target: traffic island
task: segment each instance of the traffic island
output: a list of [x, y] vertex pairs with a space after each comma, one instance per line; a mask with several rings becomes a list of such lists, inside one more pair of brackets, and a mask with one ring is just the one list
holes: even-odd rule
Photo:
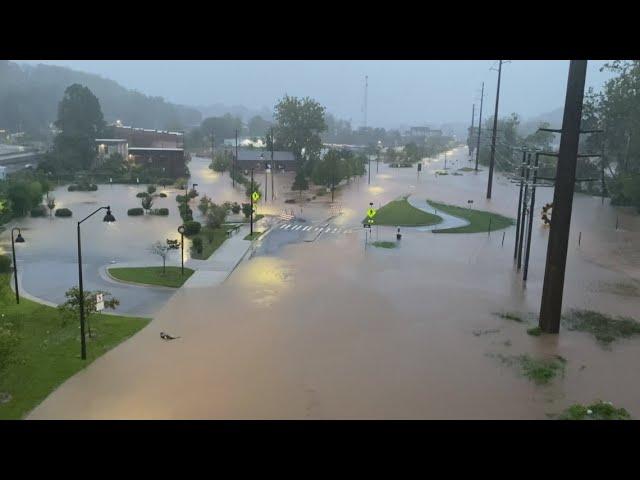
[[[409, 195], [392, 201], [376, 210], [374, 218], [375, 225], [397, 226], [402, 227], [427, 226], [438, 224], [442, 222], [442, 218], [436, 215], [426, 212], [415, 207], [410, 204], [407, 199]], [[362, 223], [366, 225], [369, 219], [365, 218]]]
[[427, 203], [437, 210], [450, 215], [467, 220], [469, 225], [445, 229], [436, 229], [432, 231], [435, 233], [477, 233], [482, 232], [495, 231], [510, 227], [515, 223], [513, 219], [500, 215], [486, 211], [474, 210], [469, 208], [450, 205], [428, 200]]
[[184, 267], [184, 274], [182, 276], [181, 267], [169, 266], [167, 267], [133, 267], [111, 268], [107, 269], [108, 274], [114, 279], [120, 281], [145, 286], [161, 286], [175, 288], [180, 288], [195, 271], [189, 268]]

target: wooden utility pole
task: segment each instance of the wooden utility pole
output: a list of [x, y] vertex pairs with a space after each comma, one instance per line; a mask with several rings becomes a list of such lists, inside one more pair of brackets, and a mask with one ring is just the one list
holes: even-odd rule
[[235, 188], [236, 165], [236, 164], [238, 153], [238, 132], [236, 128], [235, 133], [235, 156], [233, 160], [232, 171], [233, 172], [232, 177], [232, 186]]
[[478, 172], [478, 162], [480, 150], [482, 119], [483, 102], [484, 94], [484, 81], [482, 84], [481, 97], [480, 110], [479, 114], [478, 135], [476, 152], [475, 167], [475, 171]]
[[576, 171], [583, 101], [587, 64], [586, 60], [570, 60], [560, 145], [553, 201], [553, 211], [550, 228], [539, 321], [539, 328], [546, 333], [559, 333], [565, 274]]
[[271, 127], [271, 184], [272, 202], [273, 204], [274, 198], [274, 173], [275, 169], [274, 158], [274, 142], [273, 131], [273, 127]]
[[468, 145], [470, 160], [473, 153], [473, 149], [472, 142], [474, 126], [475, 114], [475, 104], [473, 104], [472, 107], [472, 120], [469, 135]]
[[500, 89], [502, 60], [499, 60], [498, 75], [496, 97], [493, 126], [492, 139], [490, 160], [489, 169], [488, 180], [487, 193], [486, 198], [491, 200], [493, 174], [495, 158], [495, 148], [497, 129], [498, 114], [499, 100]]

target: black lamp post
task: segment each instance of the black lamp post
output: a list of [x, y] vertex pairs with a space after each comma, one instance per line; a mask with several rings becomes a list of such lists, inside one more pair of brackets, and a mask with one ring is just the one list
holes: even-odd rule
[[[20, 243], [24, 243], [25, 241], [21, 234], [20, 228], [15, 227], [11, 231], [12, 248], [13, 260], [14, 276], [16, 299], [16, 303], [19, 304], [19, 295], [17, 273], [17, 265], [16, 260], [15, 247], [14, 242]], [[19, 234], [14, 238], [14, 231], [17, 230]]]
[[110, 206], [100, 207], [89, 215], [77, 223], [78, 253], [79, 285], [80, 320], [81, 336], [81, 359], [86, 359], [85, 323], [84, 313], [84, 295], [83, 284], [82, 267], [81, 244], [81, 232], [80, 225], [86, 220], [98, 212], [106, 209], [106, 213], [103, 219], [104, 222], [109, 223], [115, 222], [115, 218], [111, 212]]
[[182, 225], [178, 227], [178, 232], [180, 233], [181, 237], [181, 274], [183, 277], [184, 273], [184, 235], [185, 229], [184, 225]]

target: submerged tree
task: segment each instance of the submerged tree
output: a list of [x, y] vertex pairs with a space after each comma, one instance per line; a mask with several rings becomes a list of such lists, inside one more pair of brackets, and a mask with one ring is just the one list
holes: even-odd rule
[[[104, 309], [115, 309], [120, 303], [118, 299], [114, 298], [110, 292], [99, 290], [93, 291], [84, 291], [84, 315], [87, 322], [89, 337], [93, 336], [89, 322], [91, 315], [97, 312], [97, 294], [103, 294]], [[65, 292], [66, 301], [57, 308], [62, 312], [64, 317], [71, 317], [79, 319], [80, 313], [80, 291], [78, 287], [72, 287]]]

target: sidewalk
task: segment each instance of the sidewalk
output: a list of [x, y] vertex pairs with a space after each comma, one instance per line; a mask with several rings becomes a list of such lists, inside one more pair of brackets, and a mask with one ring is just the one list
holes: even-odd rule
[[207, 260], [201, 260], [191, 259], [186, 262], [186, 266], [195, 270], [195, 272], [184, 284], [182, 288], [201, 288], [212, 287], [220, 284], [229, 276], [244, 257], [251, 246], [252, 242], [243, 238], [249, 233], [249, 225], [240, 228], [240, 230], [230, 238], [223, 243]]

